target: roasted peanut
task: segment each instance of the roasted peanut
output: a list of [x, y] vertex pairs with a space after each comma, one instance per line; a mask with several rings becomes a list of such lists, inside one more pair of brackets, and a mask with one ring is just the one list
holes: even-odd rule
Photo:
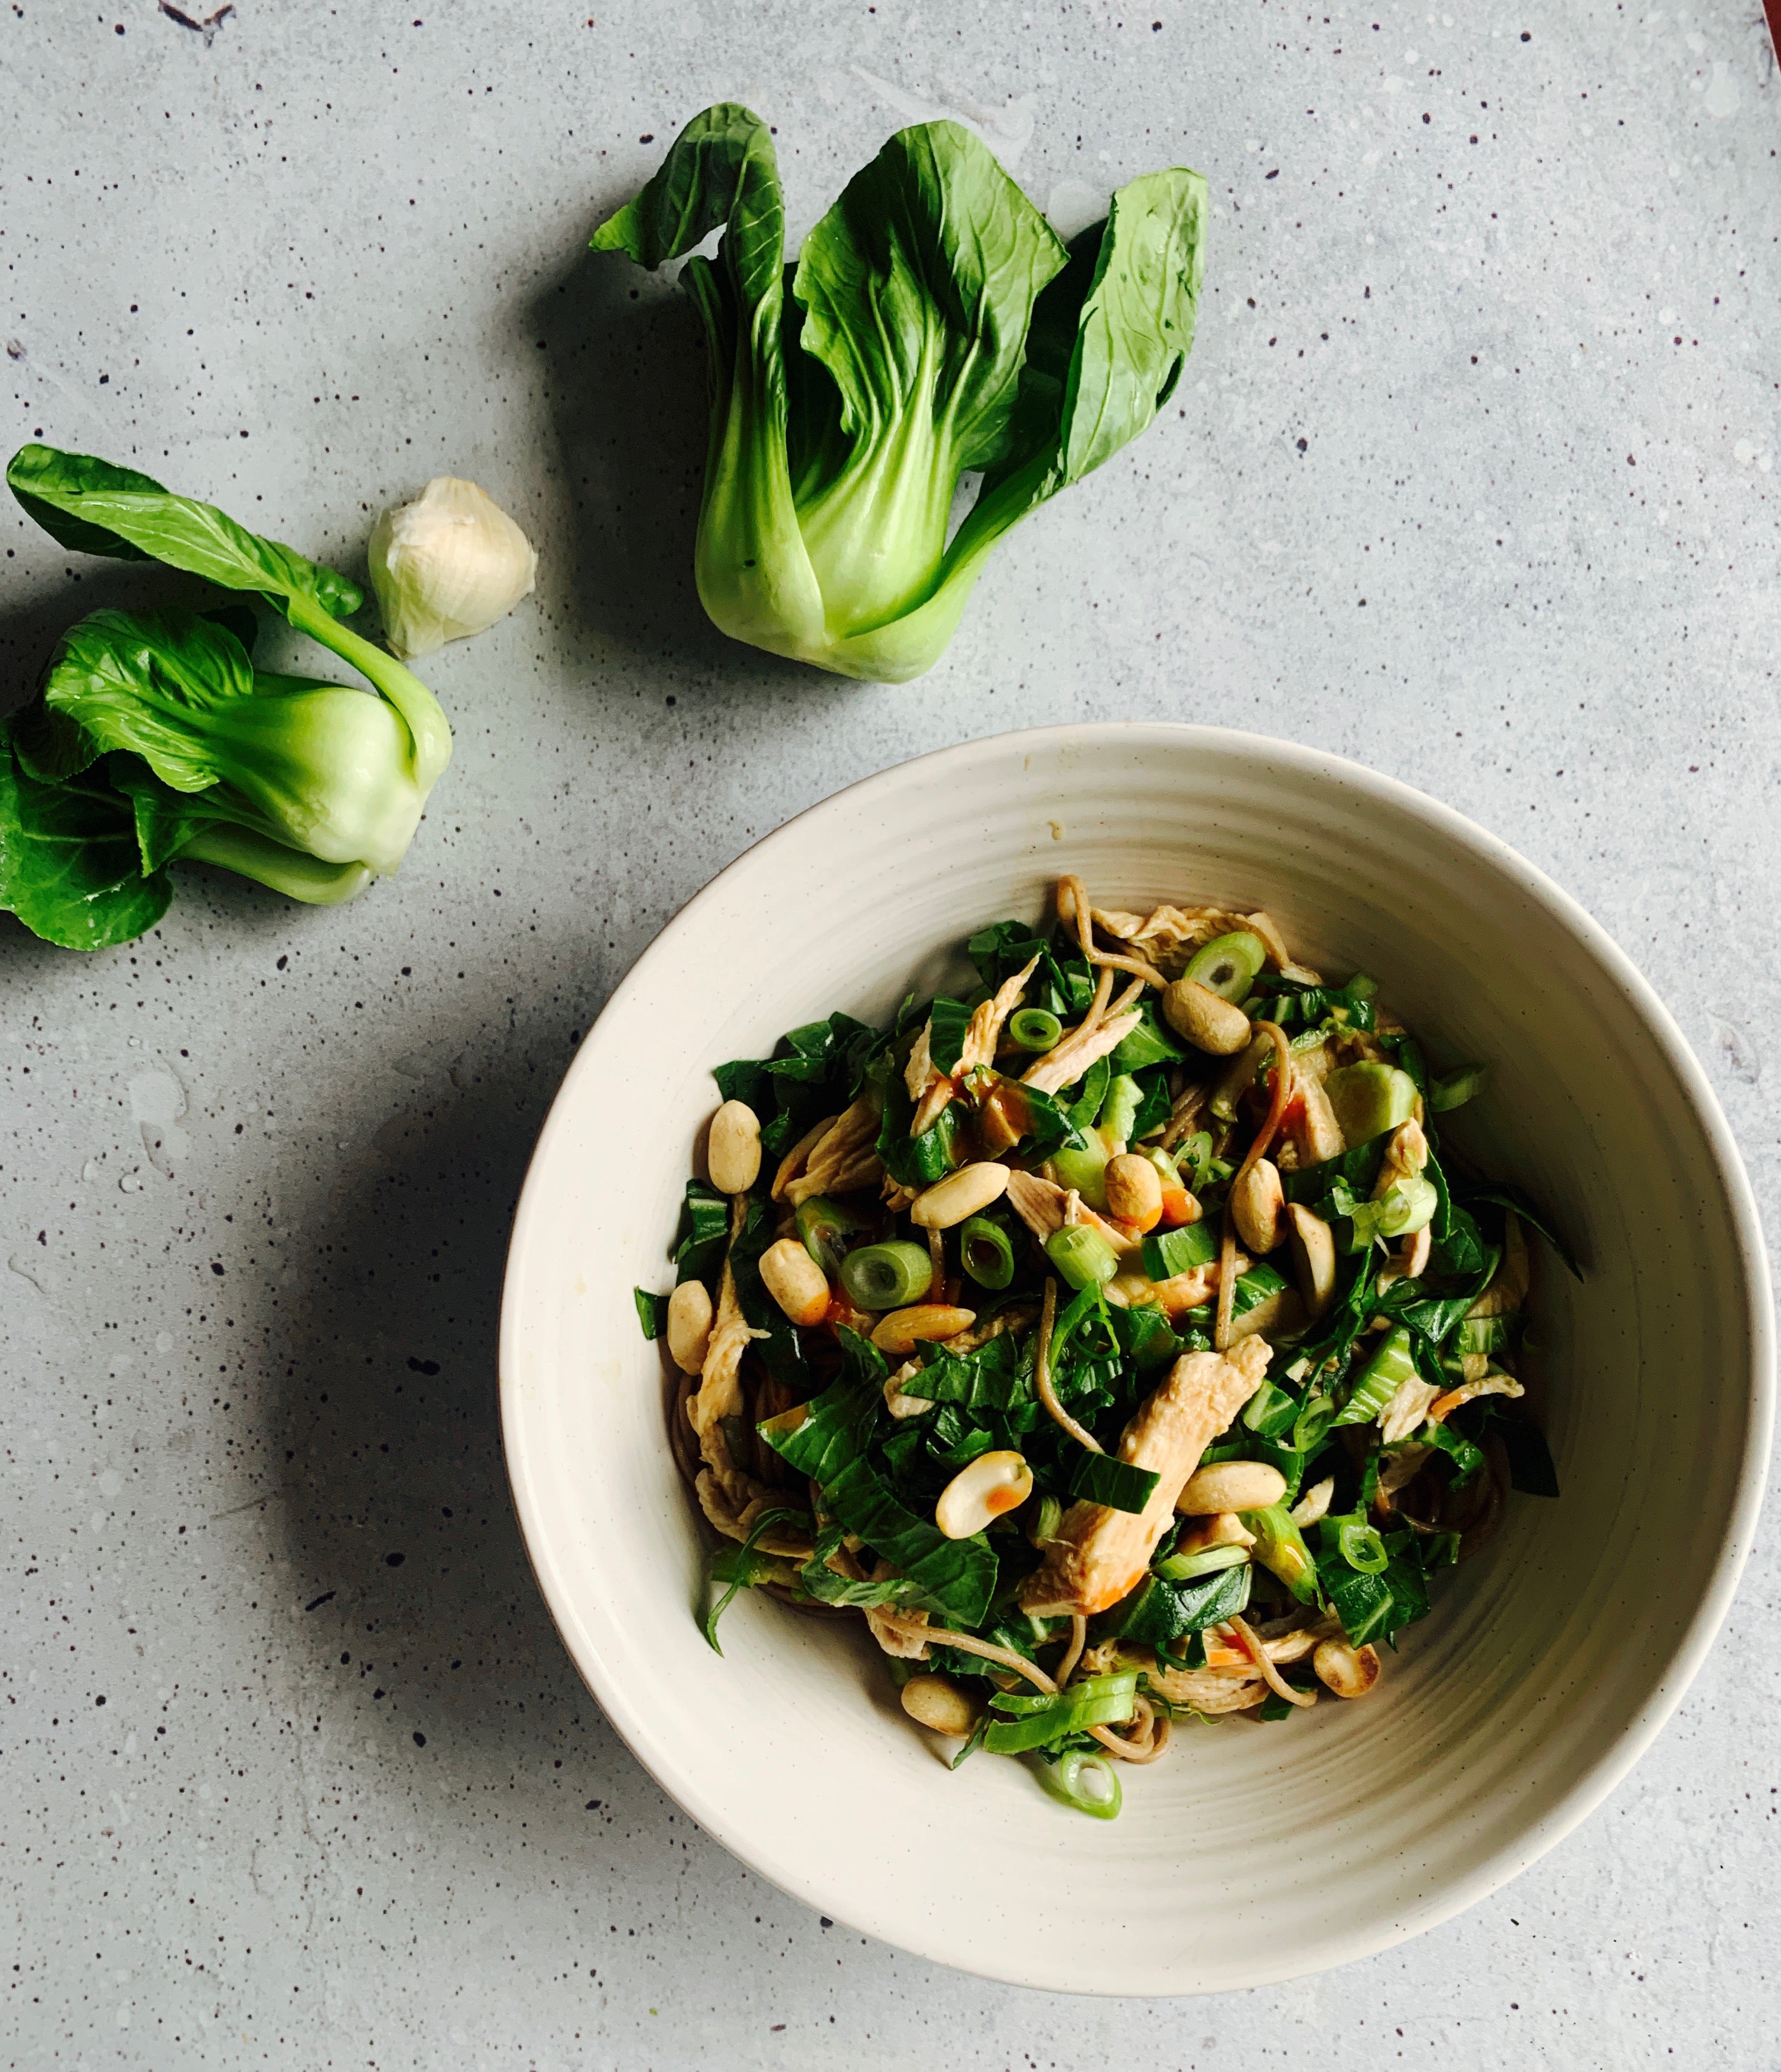
[[1111, 1159], [1104, 1170], [1104, 1183], [1109, 1212], [1121, 1220], [1147, 1233], [1162, 1217], [1163, 1180], [1156, 1166], [1140, 1153], [1123, 1153]]
[[871, 1334], [872, 1342], [882, 1351], [904, 1357], [911, 1353], [918, 1342], [948, 1338], [968, 1329], [975, 1321], [975, 1312], [942, 1305], [917, 1305], [890, 1312], [882, 1318]]
[[682, 1371], [691, 1375], [701, 1371], [709, 1342], [714, 1314], [712, 1300], [702, 1283], [695, 1279], [681, 1282], [670, 1294], [667, 1308], [666, 1334], [670, 1356]]
[[1244, 1050], [1253, 1035], [1252, 1026], [1240, 1009], [1195, 981], [1180, 977], [1170, 984], [1163, 993], [1162, 1012], [1172, 1029], [1196, 1047], [1214, 1055], [1230, 1055]]
[[948, 1679], [936, 1674], [922, 1674], [911, 1678], [903, 1687], [900, 1700], [906, 1712], [917, 1722], [938, 1733], [958, 1737], [969, 1735], [980, 1716], [980, 1707], [961, 1689]]
[[1288, 1224], [1284, 1194], [1278, 1170], [1269, 1159], [1260, 1158], [1232, 1186], [1228, 1200], [1242, 1242], [1255, 1254], [1265, 1254], [1277, 1248], [1287, 1235]]
[[997, 1450], [979, 1455], [950, 1480], [936, 1503], [935, 1522], [939, 1531], [948, 1539], [960, 1540], [984, 1530], [993, 1520], [1018, 1507], [1031, 1494], [1034, 1476], [1022, 1454], [1011, 1450]]
[[919, 1227], [934, 1230], [950, 1229], [993, 1203], [1006, 1191], [1010, 1169], [993, 1160], [968, 1164], [928, 1187], [916, 1196], [909, 1210], [910, 1219]]
[[1369, 1644], [1355, 1650], [1340, 1639], [1327, 1638], [1318, 1644], [1312, 1658], [1313, 1670], [1319, 1680], [1337, 1696], [1352, 1700], [1366, 1696], [1378, 1681], [1381, 1662], [1376, 1650]]
[[1287, 1209], [1292, 1253], [1300, 1292], [1306, 1312], [1314, 1321], [1325, 1314], [1333, 1297], [1336, 1276], [1336, 1257], [1334, 1235], [1329, 1225], [1314, 1212], [1297, 1203]]
[[1327, 1513], [1335, 1490], [1335, 1482], [1333, 1477], [1322, 1479], [1306, 1493], [1293, 1507], [1289, 1514], [1292, 1521], [1302, 1528], [1322, 1520]]
[[1421, 1174], [1426, 1166], [1429, 1150], [1425, 1136], [1420, 1124], [1413, 1120], [1399, 1124], [1388, 1138], [1372, 1198], [1380, 1201], [1403, 1180]]
[[724, 1101], [712, 1118], [708, 1137], [707, 1163], [712, 1186], [719, 1192], [731, 1195], [748, 1190], [759, 1176], [762, 1159], [759, 1121], [752, 1108], [741, 1100]]
[[1194, 1553], [1220, 1545], [1232, 1544], [1248, 1547], [1255, 1544], [1255, 1537], [1235, 1512], [1220, 1512], [1192, 1519], [1182, 1529], [1171, 1551], [1177, 1555]]
[[1426, 1224], [1403, 1240], [1394, 1264], [1400, 1276], [1407, 1279], [1417, 1278], [1426, 1269], [1432, 1251], [1433, 1234], [1431, 1226]]
[[1288, 1125], [1302, 1167], [1320, 1163], [1342, 1154], [1346, 1141], [1333, 1108], [1320, 1081], [1306, 1071], [1301, 1059], [1294, 1059], [1294, 1087], [1298, 1119]]
[[819, 1323], [829, 1309], [831, 1292], [826, 1276], [800, 1240], [789, 1237], [777, 1240], [762, 1254], [759, 1268], [763, 1283], [779, 1308], [792, 1323], [806, 1326]]
[[1266, 1463], [1232, 1460], [1200, 1468], [1190, 1478], [1176, 1503], [1177, 1511], [1189, 1517], [1263, 1509], [1277, 1503], [1285, 1494], [1286, 1482], [1278, 1470]]

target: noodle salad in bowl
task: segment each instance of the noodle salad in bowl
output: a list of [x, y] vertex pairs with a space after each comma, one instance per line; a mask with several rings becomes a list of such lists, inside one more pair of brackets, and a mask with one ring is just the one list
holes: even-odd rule
[[1002, 919], [968, 937], [975, 992], [906, 1000], [882, 1028], [838, 1012], [788, 1032], [771, 1058], [719, 1065], [703, 1176], [686, 1185], [671, 1293], [637, 1292], [640, 1318], [674, 1363], [669, 1436], [714, 1540], [705, 1636], [744, 1587], [821, 1617], [864, 1620], [910, 1718], [956, 1750], [1023, 1757], [1055, 1797], [1103, 1819], [1121, 1809], [1120, 1767], [1162, 1757], [1177, 1725], [1240, 1716], [1265, 1721], [1372, 1692], [1401, 1631], [1427, 1616], [1441, 1577], [1497, 1533], [1515, 1492], [1559, 1494], [1524, 1372], [1533, 1232], [1570, 1261], [1541, 1212], [1443, 1141], [1438, 1120], [1480, 1090], [1482, 1066], [1440, 1069], [1364, 972], [1338, 981], [1298, 963], [1269, 915], [1187, 904], [1138, 915], [1094, 908], [1080, 880], [1063, 878], [1049, 925]]

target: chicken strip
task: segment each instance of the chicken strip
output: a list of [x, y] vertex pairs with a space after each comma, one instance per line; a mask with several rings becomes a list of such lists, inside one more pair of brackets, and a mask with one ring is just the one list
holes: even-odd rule
[[1115, 1050], [1142, 1022], [1141, 1010], [1136, 1006], [1093, 1025], [1071, 1031], [1023, 1075], [1022, 1083], [1051, 1096], [1080, 1079], [1094, 1063]]
[[1020, 972], [1011, 976], [991, 998], [979, 1004], [971, 1015], [962, 1042], [959, 1059], [950, 1075], [940, 1073], [931, 1061], [932, 1018], [920, 1035], [906, 1070], [906, 1084], [918, 1105], [911, 1125], [911, 1136], [919, 1136], [930, 1128], [956, 1095], [960, 1084], [970, 1071], [992, 1064], [1006, 1018], [1018, 1005], [1039, 959], [1037, 954]]
[[1265, 1340], [1249, 1337], [1225, 1353], [1187, 1353], [1176, 1361], [1165, 1381], [1141, 1407], [1121, 1437], [1118, 1459], [1158, 1473], [1158, 1482], [1143, 1512], [1132, 1515], [1080, 1500], [1070, 1507], [1039, 1569], [1028, 1578], [1019, 1595], [1022, 1608], [1033, 1612], [1094, 1614], [1105, 1610], [1137, 1587], [1163, 1533], [1173, 1521], [1175, 1503], [1207, 1445], [1224, 1431], [1262, 1383], [1272, 1351]]
[[844, 1193], [874, 1184], [883, 1175], [876, 1147], [881, 1118], [870, 1098], [862, 1096], [837, 1118], [810, 1150], [804, 1173], [785, 1185], [783, 1198], [795, 1208], [813, 1195]]
[[[698, 1439], [701, 1454], [723, 1493], [739, 1508], [763, 1492], [730, 1457], [722, 1420], [740, 1416], [745, 1405], [740, 1372], [742, 1356], [751, 1340], [767, 1334], [750, 1328], [741, 1310], [733, 1271], [727, 1258], [722, 1275], [718, 1305], [697, 1392], [688, 1400], [688, 1418]], [[746, 1207], [745, 1198], [738, 1197], [733, 1223], [732, 1244]]]
[[1129, 1231], [1100, 1215], [1076, 1198], [1074, 1212], [1071, 1210], [1071, 1192], [1040, 1175], [1011, 1171], [1006, 1198], [1040, 1244], [1069, 1222], [1096, 1230], [1117, 1252], [1125, 1252], [1136, 1248], [1141, 1240]]

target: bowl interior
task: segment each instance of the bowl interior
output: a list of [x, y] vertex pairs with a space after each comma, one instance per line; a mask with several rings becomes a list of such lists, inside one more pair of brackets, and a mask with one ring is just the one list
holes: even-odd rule
[[[1429, 800], [1354, 767], [1281, 744], [1205, 730], [1148, 726], [1063, 729], [969, 744], [879, 776], [811, 811], [738, 861], [666, 929], [619, 991], [577, 1057], [541, 1139], [516, 1224], [503, 1319], [503, 1416], [518, 1510], [541, 1585], [578, 1665], [637, 1754], [697, 1820], [771, 1879], [852, 1925], [939, 1960], [1032, 1985], [1127, 1993], [1231, 1988], [1362, 1955], [1454, 1910], [1520, 1868], [1585, 1812], [1656, 1731], [1712, 1638], [1747, 1545], [1768, 1439], [1769, 1299], [1749, 1189], [1710, 1093], [1666, 1014], [1599, 931], [1513, 853]], [[671, 1285], [665, 1252], [718, 1061], [765, 1054], [783, 1030], [835, 1008], [882, 1021], [911, 985], [932, 985], [973, 927], [1002, 915], [1037, 916], [1059, 870], [1079, 872], [1100, 906], [1215, 901], [1273, 913], [1301, 960], [1339, 973], [1364, 966], [1442, 1063], [1487, 1059], [1492, 1075], [1460, 1133], [1475, 1154], [1549, 1207], [1587, 1268], [1581, 1285], [1536, 1248], [1533, 1382], [1564, 1490], [1557, 1503], [1516, 1495], [1497, 1541], [1453, 1580], [1368, 1699], [1271, 1725], [1187, 1725], [1163, 1762], [1128, 1774], [1123, 1817], [1102, 1824], [1055, 1805], [1018, 1764], [983, 1758], [950, 1774], [903, 1715], [864, 1636], [744, 1593], [726, 1617], [720, 1659], [697, 1630], [703, 1545], [664, 1437], [660, 1362], [639, 1334], [631, 1289]]]

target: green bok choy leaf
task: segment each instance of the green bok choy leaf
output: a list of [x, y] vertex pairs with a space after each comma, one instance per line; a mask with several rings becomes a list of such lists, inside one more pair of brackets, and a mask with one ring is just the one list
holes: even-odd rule
[[[690, 257], [681, 276], [703, 321], [712, 402], [705, 482], [694, 557], [701, 599], [714, 623], [738, 639], [850, 676], [902, 682], [930, 668], [947, 645], [995, 541], [1036, 506], [1101, 464], [1145, 428], [1172, 393], [1192, 340], [1207, 205], [1204, 180], [1183, 168], [1145, 175], [1115, 195], [1106, 220], [1066, 247], [978, 138], [949, 121], [920, 125], [894, 135], [807, 236], [787, 290], [783, 198], [768, 129], [747, 108], [729, 102], [693, 118], [644, 189], [600, 227], [592, 242], [652, 269], [689, 253], [718, 227], [724, 232], [715, 260]], [[981, 473], [978, 495], [949, 542], [947, 528], [960, 476]]]
[[[129, 939], [160, 918], [171, 895], [163, 867], [173, 860], [208, 861], [311, 903], [335, 903], [398, 867], [452, 747], [449, 726], [428, 689], [402, 665], [338, 622], [362, 602], [358, 589], [335, 572], [247, 531], [214, 507], [171, 494], [146, 476], [94, 458], [33, 444], [14, 455], [6, 477], [20, 504], [63, 545], [117, 559], [157, 560], [236, 591], [256, 593], [368, 678], [373, 692], [255, 668], [253, 615], [245, 608], [96, 612], [70, 630], [56, 648], [33, 704], [12, 719], [0, 765], [0, 902], [45, 938], [70, 947], [98, 948]], [[122, 828], [134, 832], [137, 870], [122, 868]]]

